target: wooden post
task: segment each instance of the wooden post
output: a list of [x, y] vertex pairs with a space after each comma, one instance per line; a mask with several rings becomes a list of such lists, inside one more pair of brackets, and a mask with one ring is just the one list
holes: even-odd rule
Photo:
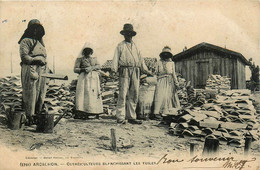
[[219, 149], [219, 141], [218, 139], [206, 138], [204, 145], [203, 152], [203, 156], [218, 155]]
[[194, 154], [194, 149], [195, 143], [190, 143], [190, 156], [192, 157]]
[[251, 136], [246, 136], [245, 141], [244, 154], [246, 157], [250, 151], [251, 146], [252, 138]]
[[111, 131], [111, 148], [116, 154], [117, 152], [116, 140], [115, 129], [112, 128]]

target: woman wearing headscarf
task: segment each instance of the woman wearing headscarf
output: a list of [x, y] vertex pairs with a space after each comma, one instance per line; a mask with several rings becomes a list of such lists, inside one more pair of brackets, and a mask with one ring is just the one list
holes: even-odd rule
[[165, 46], [160, 54], [160, 59], [157, 63], [156, 69], [157, 75], [157, 84], [154, 97], [154, 113], [151, 117], [151, 119], [162, 119], [161, 115], [168, 112], [169, 109], [174, 108], [180, 108], [180, 104], [178, 96], [176, 92], [178, 86], [179, 86], [175, 71], [175, 65], [171, 58], [172, 58], [173, 55], [172, 55], [170, 47], [166, 46], [166, 48]]
[[46, 78], [39, 76], [43, 73], [47, 73], [47, 65], [46, 58], [47, 56], [44, 44], [42, 38], [45, 34], [45, 31], [39, 20], [33, 18], [28, 24], [28, 26], [18, 43], [20, 46], [21, 68], [21, 76], [22, 88], [23, 104], [25, 111], [28, 125], [33, 124], [33, 119], [34, 115], [40, 113], [43, 105], [46, 93], [47, 86], [46, 85]]
[[78, 58], [76, 60], [74, 68], [74, 72], [79, 74], [78, 79], [76, 90], [75, 109], [77, 111], [83, 111], [87, 113], [87, 115], [91, 115], [92, 114], [97, 116], [97, 118], [99, 114], [103, 113], [103, 107], [101, 95], [100, 83], [99, 74], [98, 70], [100, 70], [100, 65], [98, 62], [96, 57], [92, 57], [93, 51], [93, 50], [88, 43], [86, 43], [80, 53]]

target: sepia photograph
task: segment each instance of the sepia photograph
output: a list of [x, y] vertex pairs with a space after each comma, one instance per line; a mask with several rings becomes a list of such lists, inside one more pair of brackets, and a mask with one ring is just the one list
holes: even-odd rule
[[94, 0], [82, 0], [78, 1], [66, 0], [26, 1], [0, 0], [0, 170], [90, 169], [115, 170], [145, 169], [149, 170], [166, 169], [180, 170], [184, 169], [255, 170], [260, 169], [260, 83], [259, 79], [260, 51], [260, 1], [256, 0]]

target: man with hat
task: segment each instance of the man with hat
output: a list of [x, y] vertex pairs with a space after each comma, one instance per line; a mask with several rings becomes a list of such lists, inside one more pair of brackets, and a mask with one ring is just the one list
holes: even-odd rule
[[117, 123], [125, 124], [127, 119], [129, 123], [134, 124], [142, 124], [142, 121], [136, 119], [136, 113], [135, 111], [138, 100], [139, 91], [140, 77], [140, 71], [148, 75], [152, 75], [145, 64], [140, 52], [135, 44], [132, 40], [132, 37], [136, 35], [132, 25], [128, 23], [124, 25], [123, 29], [120, 33], [123, 35], [125, 40], [119, 43], [116, 47], [112, 64], [112, 71], [119, 72], [119, 93], [116, 113], [117, 117]]

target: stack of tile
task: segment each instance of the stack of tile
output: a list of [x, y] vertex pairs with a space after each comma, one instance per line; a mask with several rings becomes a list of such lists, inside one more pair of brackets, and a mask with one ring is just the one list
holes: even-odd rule
[[155, 72], [155, 70], [157, 59], [155, 58], [151, 58], [148, 57], [144, 58], [144, 61], [147, 67], [150, 71]]
[[108, 71], [111, 71], [112, 61], [113, 60], [108, 60], [101, 66], [101, 70], [106, 71], [104, 72]]
[[0, 81], [0, 103], [1, 101], [0, 112], [3, 113], [4, 113], [8, 107], [9, 106], [13, 105], [14, 110], [21, 110], [22, 108], [22, 104], [21, 106], [22, 100], [22, 89], [20, 76], [7, 76], [9, 77], [1, 78]]
[[177, 92], [180, 102], [181, 106], [186, 107], [188, 107], [188, 101], [189, 103], [188, 99], [189, 99], [187, 91], [187, 89], [191, 86], [187, 85], [187, 84], [185, 79], [180, 77], [178, 77], [179, 86], [180, 88]]
[[205, 94], [204, 96], [205, 90], [203, 89], [195, 89], [190, 85], [190, 81], [186, 83], [186, 81], [184, 78], [178, 77], [179, 86], [180, 86], [179, 90], [177, 92], [180, 102], [180, 103], [183, 108], [187, 108], [195, 106], [196, 107], [200, 106], [205, 103], [206, 98]]
[[[60, 85], [52, 84], [50, 83], [47, 90], [45, 101], [45, 103], [48, 107], [50, 115], [51, 114], [59, 115], [62, 113], [66, 112], [67, 117], [68, 116], [72, 114], [72, 109], [74, 105], [73, 102], [73, 95], [70, 93], [69, 88], [64, 85], [58, 86]], [[22, 108], [22, 89], [20, 76], [10, 76], [0, 79], [0, 87], [1, 91], [0, 95], [1, 101], [1, 108], [0, 108], [2, 113], [5, 112], [5, 108], [8, 106], [13, 105], [15, 110], [21, 110]]]
[[103, 107], [104, 113], [108, 114], [110, 115], [114, 113], [113, 111], [115, 110], [119, 92], [119, 80], [118, 73], [115, 73], [111, 72], [112, 62], [112, 60], [107, 60], [105, 64], [102, 65], [101, 70], [105, 72], [109, 71], [108, 72], [110, 73], [108, 77], [101, 75], [101, 83], [102, 93]]
[[50, 115], [51, 114], [59, 115], [65, 112], [66, 112], [66, 116], [68, 117], [72, 116], [72, 112], [74, 105], [74, 96], [70, 91], [69, 87], [64, 85], [65, 84], [59, 85], [58, 85], [54, 83], [50, 84], [49, 85], [47, 91], [45, 101], [45, 103], [48, 107]]
[[231, 83], [230, 78], [227, 78], [227, 76], [223, 76], [223, 77], [220, 75], [214, 75], [210, 74], [206, 83], [206, 87], [205, 88], [206, 90], [210, 89], [223, 90], [230, 90], [231, 88]]
[[205, 141], [205, 137], [209, 135], [212, 137], [219, 139], [221, 144], [227, 144], [232, 146], [243, 147], [245, 135], [251, 135], [253, 138], [253, 140], [259, 140], [260, 136], [259, 120], [259, 116], [257, 117], [256, 111], [250, 99], [250, 91], [244, 90], [230, 90], [222, 94], [217, 96], [217, 98], [214, 102], [210, 103], [206, 103], [199, 107], [195, 107], [192, 109], [185, 109], [180, 111], [178, 115], [172, 116], [172, 122], [170, 125], [170, 133], [180, 136]]
[[116, 107], [117, 100], [119, 92], [119, 88], [118, 81], [108, 81], [102, 84], [102, 86], [103, 90], [102, 95], [103, 104], [104, 112], [108, 114], [112, 114], [112, 112]]
[[110, 73], [110, 75], [109, 77], [101, 76], [101, 81], [102, 93], [102, 97], [103, 103], [104, 113], [108, 114], [112, 114], [113, 111], [116, 107], [119, 91], [119, 78], [117, 73]]

